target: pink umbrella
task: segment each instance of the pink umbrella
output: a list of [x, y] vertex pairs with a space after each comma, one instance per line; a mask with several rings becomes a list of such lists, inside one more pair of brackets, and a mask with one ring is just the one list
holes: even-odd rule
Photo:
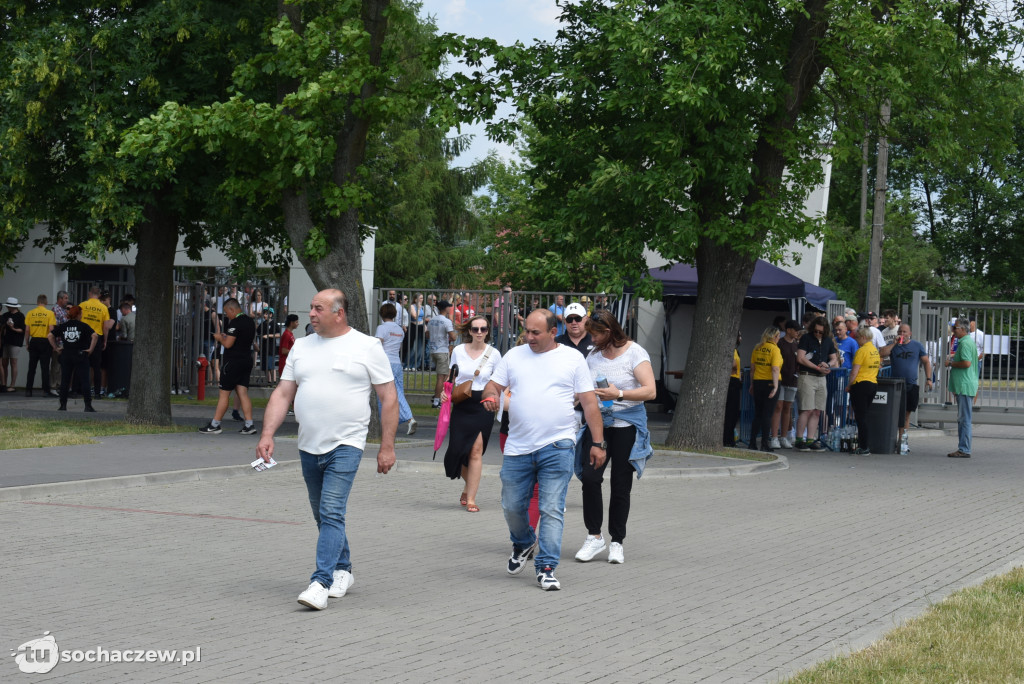
[[444, 440], [449, 428], [450, 422], [450, 416], [452, 408], [451, 401], [454, 380], [458, 375], [459, 369], [457, 364], [453, 364], [450, 369], [449, 375], [443, 386], [443, 391], [446, 397], [445, 402], [441, 405], [435, 433], [434, 446], [434, 454], [432, 460], [436, 459], [436, 454]]

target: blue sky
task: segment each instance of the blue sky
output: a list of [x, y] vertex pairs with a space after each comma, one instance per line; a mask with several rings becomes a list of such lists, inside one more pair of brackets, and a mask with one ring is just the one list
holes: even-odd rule
[[[458, 33], [473, 37], [489, 37], [508, 45], [518, 40], [528, 45], [535, 39], [549, 40], [554, 38], [557, 29], [559, 10], [554, 0], [422, 0], [423, 14], [433, 16], [440, 32]], [[475, 135], [471, 148], [457, 160], [456, 164], [467, 164], [485, 156], [489, 150], [495, 149], [506, 159], [513, 155], [511, 148], [487, 140], [482, 126], [464, 127], [461, 132]]]

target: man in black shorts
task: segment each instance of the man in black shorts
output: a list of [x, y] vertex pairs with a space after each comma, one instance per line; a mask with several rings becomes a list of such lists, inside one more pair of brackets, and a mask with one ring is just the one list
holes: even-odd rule
[[253, 367], [253, 344], [256, 333], [255, 325], [251, 317], [243, 314], [242, 309], [237, 299], [231, 298], [224, 302], [223, 312], [227, 321], [224, 332], [220, 330], [219, 320], [215, 320], [214, 340], [224, 347], [223, 360], [219, 384], [219, 397], [214, 419], [206, 426], [198, 430], [205, 434], [218, 434], [222, 432], [221, 421], [228, 408], [231, 392], [235, 391], [239, 398], [245, 419], [244, 425], [239, 432], [246, 435], [253, 435], [257, 433], [252, 418], [252, 405], [248, 395], [249, 378]]

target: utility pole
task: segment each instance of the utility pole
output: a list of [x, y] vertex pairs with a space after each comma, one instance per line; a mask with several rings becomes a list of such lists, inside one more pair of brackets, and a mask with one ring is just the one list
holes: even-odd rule
[[887, 181], [887, 172], [888, 150], [887, 129], [890, 121], [891, 109], [891, 102], [887, 100], [882, 103], [880, 110], [880, 132], [878, 142], [877, 162], [871, 239], [869, 254], [868, 275], [865, 304], [867, 309], [875, 312], [879, 309], [883, 234], [884, 230]]

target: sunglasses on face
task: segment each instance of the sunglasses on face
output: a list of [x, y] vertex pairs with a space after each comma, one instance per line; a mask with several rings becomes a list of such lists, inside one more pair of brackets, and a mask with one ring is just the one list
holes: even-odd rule
[[488, 331], [488, 327], [472, 327], [470, 328], [473, 333], [485, 333]]
[[565, 318], [566, 322], [571, 323], [577, 323], [582, 321], [582, 317], [576, 316], [569, 316]]

